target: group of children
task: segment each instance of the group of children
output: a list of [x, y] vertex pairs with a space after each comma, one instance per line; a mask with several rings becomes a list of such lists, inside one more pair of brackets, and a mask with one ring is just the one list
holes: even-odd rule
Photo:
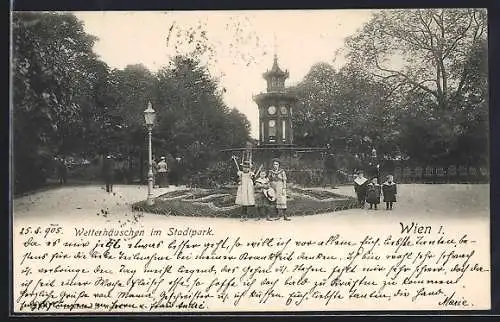
[[[252, 171], [252, 165], [250, 161], [244, 161], [241, 165], [241, 171], [234, 157], [238, 170], [239, 181], [235, 203], [242, 206], [242, 220], [247, 220], [249, 216], [249, 208], [255, 208], [255, 219], [259, 220], [264, 217], [268, 220], [278, 220], [282, 215], [284, 220], [290, 220], [286, 215], [287, 204], [286, 181], [287, 180], [285, 171], [281, 169], [279, 160], [273, 159], [273, 167], [267, 174], [261, 167], [255, 172]], [[386, 210], [393, 210], [393, 205], [396, 201], [397, 190], [397, 186], [392, 175], [388, 175], [386, 180], [381, 186], [378, 182], [378, 178], [374, 178], [370, 181], [364, 177], [363, 171], [359, 171], [354, 181], [354, 187], [358, 200], [360, 208], [364, 208], [366, 203], [370, 205], [369, 209], [373, 209], [377, 210], [382, 194], [383, 200], [386, 204]], [[272, 213], [274, 208], [276, 215], [274, 219]]]
[[[242, 220], [247, 220], [249, 216], [249, 209], [255, 209], [255, 219], [258, 220], [265, 217], [268, 221], [279, 220], [282, 215], [285, 221], [291, 220], [286, 215], [287, 202], [286, 185], [286, 174], [284, 170], [280, 168], [279, 160], [275, 159], [273, 162], [273, 167], [269, 172], [268, 176], [261, 166], [255, 173], [251, 169], [251, 161], [244, 161], [241, 165], [242, 169], [238, 168], [239, 183], [235, 203], [243, 207]], [[276, 216], [272, 215], [274, 209]]]
[[386, 210], [393, 210], [393, 203], [396, 202], [397, 186], [392, 175], [388, 175], [386, 181], [382, 185], [378, 184], [378, 178], [373, 178], [370, 183], [366, 177], [365, 179], [363, 172], [359, 171], [354, 181], [354, 187], [360, 208], [364, 208], [366, 202], [370, 205], [369, 209], [373, 209], [377, 210], [377, 207], [380, 202], [381, 195], [383, 195], [383, 200], [386, 204]]

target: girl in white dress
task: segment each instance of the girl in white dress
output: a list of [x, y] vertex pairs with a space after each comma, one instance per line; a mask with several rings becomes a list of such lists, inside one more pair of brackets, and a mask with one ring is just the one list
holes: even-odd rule
[[243, 170], [238, 169], [237, 173], [239, 178], [239, 182], [237, 192], [235, 203], [242, 206], [243, 210], [242, 219], [246, 220], [248, 216], [248, 208], [254, 206], [255, 206], [254, 183], [253, 182], [254, 173], [251, 170], [251, 165], [249, 161], [244, 161], [241, 165]]

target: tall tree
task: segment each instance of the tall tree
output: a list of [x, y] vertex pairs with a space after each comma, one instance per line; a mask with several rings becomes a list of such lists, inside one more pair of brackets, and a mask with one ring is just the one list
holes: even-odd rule
[[[348, 54], [349, 64], [372, 75], [377, 81], [390, 88], [391, 98], [387, 113], [394, 116], [400, 134], [399, 147], [403, 154], [420, 163], [451, 163], [454, 158], [459, 158], [457, 162], [469, 162], [476, 163], [485, 158], [488, 126], [484, 116], [487, 111], [487, 64], [486, 55], [487, 17], [484, 9], [419, 9], [417, 10], [386, 10], [376, 14], [358, 33], [347, 39], [346, 44]], [[469, 153], [464, 151], [473, 151], [480, 152], [480, 156], [471, 158]], [[478, 133], [483, 126], [482, 135]]]
[[155, 108], [158, 112], [158, 124], [155, 132], [159, 149], [184, 158], [186, 168], [193, 171], [197, 169], [202, 170], [209, 162], [217, 157], [221, 148], [231, 146], [242, 146], [249, 138], [249, 129], [248, 120], [240, 113], [230, 110], [225, 104], [220, 93], [217, 81], [212, 77], [201, 63], [191, 57], [179, 56], [174, 59], [173, 64], [162, 69], [157, 73], [157, 84], [155, 88], [156, 93], [154, 102]]
[[92, 89], [96, 73], [94, 68], [97, 56], [91, 51], [96, 38], [85, 33], [81, 22], [71, 14], [22, 12], [13, 14], [12, 30], [13, 34], [13, 54], [12, 58], [13, 90], [14, 154], [15, 164], [16, 188], [40, 185], [44, 180], [43, 169], [47, 169], [43, 160], [54, 153], [67, 153], [70, 140], [80, 134], [81, 107], [88, 103], [88, 91]]
[[107, 133], [104, 139], [105, 150], [117, 152], [137, 154], [144, 147], [146, 130], [144, 123], [144, 115], [143, 111], [146, 109], [148, 102], [153, 100], [155, 81], [155, 75], [144, 66], [140, 64], [126, 66], [123, 70], [113, 70], [110, 74], [108, 84], [110, 103], [105, 114], [107, 118], [104, 129]]
[[470, 69], [467, 63], [468, 59], [480, 43], [486, 39], [487, 33], [487, 19], [485, 10], [477, 9], [424, 9], [408, 10], [384, 10], [374, 16], [357, 34], [347, 40], [348, 58], [359, 66], [369, 71], [381, 80], [388, 82], [400, 90], [415, 90], [430, 95], [438, 109], [445, 110], [454, 108], [462, 102], [465, 95], [464, 91], [470, 81]]
[[339, 154], [352, 154], [364, 158], [370, 155], [373, 148], [377, 149], [381, 154], [390, 156], [396, 154], [395, 143], [395, 136], [394, 119], [387, 111], [388, 90], [384, 85], [374, 81], [373, 77], [363, 71], [348, 65], [337, 71], [330, 65], [326, 63], [318, 63], [313, 66], [302, 82], [292, 89], [296, 94], [299, 100], [299, 105], [295, 114], [294, 124], [296, 141], [298, 145], [315, 146], [330, 146]]

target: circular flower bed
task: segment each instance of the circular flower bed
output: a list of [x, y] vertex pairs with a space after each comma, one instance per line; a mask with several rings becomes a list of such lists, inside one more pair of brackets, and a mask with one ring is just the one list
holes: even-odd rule
[[[227, 217], [238, 217], [242, 215], [241, 207], [235, 204], [236, 192], [237, 188], [233, 186], [214, 189], [185, 189], [169, 192], [156, 198], [154, 205], [148, 206], [145, 201], [138, 202], [132, 205], [133, 210], [138, 211], [169, 215], [186, 216]], [[356, 201], [354, 198], [337, 194], [326, 190], [319, 190], [305, 189], [297, 187], [290, 187], [288, 190], [288, 206], [287, 213], [291, 216], [300, 216], [317, 214], [322, 213], [329, 213], [341, 210], [356, 208]], [[250, 209], [251, 213], [255, 213], [255, 209]]]

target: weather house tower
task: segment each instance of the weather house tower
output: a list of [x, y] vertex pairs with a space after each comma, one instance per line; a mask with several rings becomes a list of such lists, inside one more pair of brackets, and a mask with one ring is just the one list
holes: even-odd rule
[[257, 103], [259, 111], [259, 144], [271, 146], [289, 146], [293, 145], [293, 128], [292, 123], [294, 106], [297, 100], [294, 96], [286, 92], [285, 85], [285, 80], [290, 76], [287, 70], [283, 71], [278, 64], [278, 58], [275, 54], [271, 70], [267, 70], [263, 76], [267, 83], [267, 92], [254, 96], [254, 101]]

